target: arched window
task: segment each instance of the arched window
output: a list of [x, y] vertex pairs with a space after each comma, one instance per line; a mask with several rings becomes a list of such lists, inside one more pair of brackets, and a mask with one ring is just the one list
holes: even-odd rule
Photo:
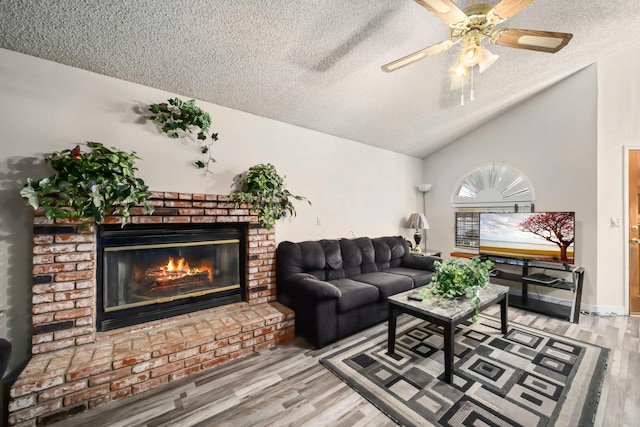
[[453, 207], [472, 206], [498, 204], [502, 206], [517, 203], [533, 203], [535, 199], [535, 193], [533, 187], [527, 178], [518, 170], [508, 165], [497, 163], [492, 163], [479, 166], [469, 171], [460, 179], [452, 196], [451, 200]]
[[457, 250], [472, 252], [477, 252], [479, 245], [480, 212], [532, 212], [535, 199], [535, 192], [531, 183], [520, 171], [508, 165], [497, 163], [489, 163], [478, 166], [464, 174], [457, 184], [451, 197], [451, 202], [455, 210], [455, 245]]

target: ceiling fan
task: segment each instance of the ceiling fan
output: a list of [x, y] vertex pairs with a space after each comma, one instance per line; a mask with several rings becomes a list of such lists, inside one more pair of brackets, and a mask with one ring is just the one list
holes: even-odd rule
[[450, 29], [450, 39], [435, 44], [383, 65], [382, 70], [386, 72], [391, 72], [429, 56], [439, 54], [460, 43], [463, 47], [459, 55], [458, 60], [452, 71], [459, 77], [466, 76], [467, 69], [477, 64], [481, 72], [493, 63], [498, 58], [480, 45], [483, 40], [488, 38], [489, 43], [507, 47], [553, 53], [557, 52], [568, 44], [573, 35], [569, 33], [505, 28], [496, 30], [497, 25], [502, 23], [527, 6], [532, 0], [501, 0], [494, 6], [482, 3], [477, 4], [472, 0], [472, 5], [463, 10], [454, 4], [452, 0], [417, 0], [415, 1], [449, 25]]

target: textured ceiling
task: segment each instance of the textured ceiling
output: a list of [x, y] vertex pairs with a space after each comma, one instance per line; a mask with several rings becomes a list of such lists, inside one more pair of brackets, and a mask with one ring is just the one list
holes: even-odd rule
[[[413, 0], [297, 0], [0, 0], [0, 47], [217, 104], [421, 158], [456, 139], [525, 98], [609, 54], [631, 47], [637, 41], [627, 34], [640, 26], [636, 1], [536, 0], [501, 26], [574, 33], [568, 46], [555, 55], [496, 46], [490, 49], [501, 57], [488, 71], [475, 76], [475, 101], [460, 106], [460, 91], [451, 91], [448, 70], [455, 61], [456, 47], [436, 57], [427, 58], [392, 73], [383, 73], [379, 66], [449, 37], [449, 27]], [[454, 0], [462, 8], [469, 6], [470, 0]]]

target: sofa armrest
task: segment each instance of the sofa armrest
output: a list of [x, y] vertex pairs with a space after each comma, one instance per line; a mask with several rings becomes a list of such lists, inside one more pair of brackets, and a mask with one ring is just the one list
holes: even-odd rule
[[341, 291], [335, 286], [330, 283], [318, 279], [313, 275], [305, 273], [299, 273], [290, 276], [287, 278], [286, 283], [287, 292], [299, 294], [306, 299], [336, 299], [341, 297], [342, 295]]
[[407, 268], [431, 271], [435, 272], [435, 261], [442, 261], [442, 258], [431, 256], [423, 256], [410, 254], [401, 258], [401, 266]]

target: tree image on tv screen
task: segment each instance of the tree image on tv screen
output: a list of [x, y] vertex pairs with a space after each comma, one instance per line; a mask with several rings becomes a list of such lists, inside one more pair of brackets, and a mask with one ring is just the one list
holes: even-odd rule
[[575, 240], [573, 215], [568, 212], [547, 212], [529, 216], [527, 219], [518, 225], [518, 230], [532, 233], [543, 238], [548, 241], [558, 245], [560, 249], [560, 256], [562, 261], [568, 262], [567, 249]]

